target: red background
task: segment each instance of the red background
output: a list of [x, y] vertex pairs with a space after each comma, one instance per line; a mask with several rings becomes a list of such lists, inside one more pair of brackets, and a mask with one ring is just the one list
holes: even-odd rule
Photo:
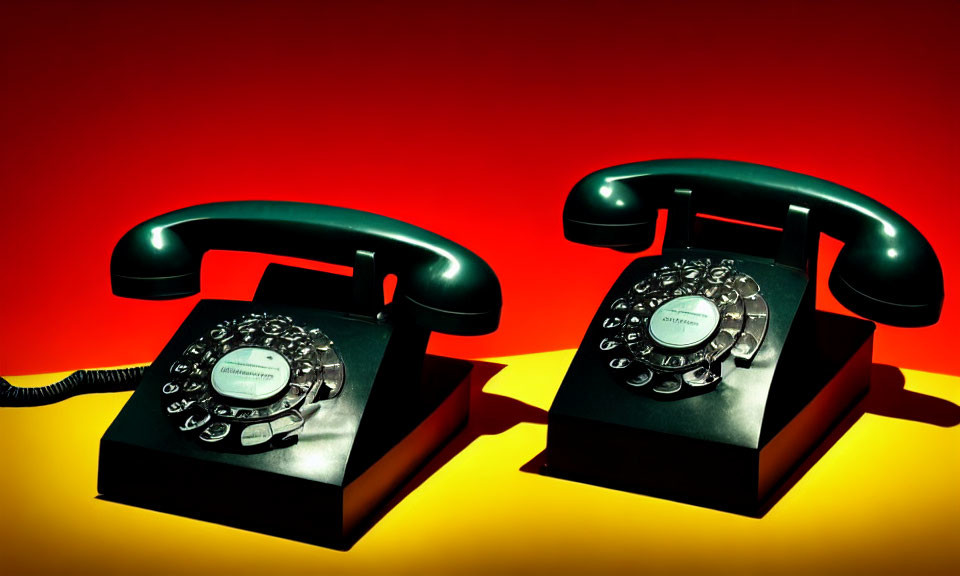
[[[0, 375], [151, 361], [196, 301], [140, 302], [111, 296], [108, 269], [111, 247], [129, 227], [152, 216], [192, 204], [229, 199], [281, 199], [333, 204], [372, 211], [420, 225], [467, 246], [487, 260], [499, 274], [505, 298], [500, 331], [481, 338], [434, 337], [432, 351], [468, 358], [576, 347], [602, 295], [632, 256], [572, 244], [563, 239], [560, 215], [566, 192], [585, 173], [613, 164], [665, 157], [715, 157], [756, 162], [819, 176], [861, 191], [894, 208], [924, 232], [943, 262], [947, 296], [940, 325], [922, 329], [881, 328], [877, 334], [875, 361], [957, 375], [953, 335], [960, 329], [960, 309], [951, 289], [960, 282], [957, 155], [960, 4], [953, 2], [626, 2], [330, 3], [308, 2], [21, 2], [0, 5]], [[204, 260], [204, 297], [249, 298], [268, 257], [213, 252]], [[823, 283], [840, 244], [824, 239], [820, 279]], [[841, 310], [822, 284], [819, 307]]]

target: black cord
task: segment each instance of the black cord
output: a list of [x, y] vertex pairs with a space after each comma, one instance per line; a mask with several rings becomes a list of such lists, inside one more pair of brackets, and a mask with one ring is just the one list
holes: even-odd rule
[[79, 394], [122, 391], [134, 389], [139, 384], [146, 367], [129, 368], [108, 370], [79, 370], [60, 381], [46, 386], [33, 388], [19, 387], [12, 385], [0, 376], [0, 407], [14, 407], [37, 406], [54, 403]]

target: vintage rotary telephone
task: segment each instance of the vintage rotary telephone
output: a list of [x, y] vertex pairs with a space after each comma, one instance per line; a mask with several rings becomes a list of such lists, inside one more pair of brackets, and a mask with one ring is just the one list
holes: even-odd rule
[[816, 259], [820, 231], [844, 242], [828, 283], [840, 303], [863, 317], [898, 326], [925, 326], [938, 321], [944, 295], [941, 266], [931, 246], [911, 224], [886, 207], [854, 191], [820, 179], [763, 166], [731, 161], [679, 159], [632, 163], [601, 170], [584, 177], [571, 191], [563, 211], [565, 237], [575, 242], [630, 252], [645, 250], [653, 243], [658, 208], [668, 212], [662, 255], [637, 259], [626, 268], [602, 302], [550, 408], [545, 471], [553, 475], [750, 514], [761, 513], [775, 489], [869, 386], [873, 323], [814, 311]]
[[[467, 419], [470, 363], [424, 355], [430, 331], [473, 336], [497, 329], [502, 298], [496, 275], [484, 261], [463, 247], [417, 227], [377, 215], [336, 207], [284, 202], [227, 202], [185, 208], [144, 222], [123, 235], [111, 259], [112, 290], [119, 296], [148, 299], [180, 298], [200, 292], [200, 260], [207, 250], [240, 250], [306, 258], [353, 267], [353, 277], [272, 264], [265, 271], [252, 302], [201, 300], [141, 379], [136, 391], [101, 439], [98, 490], [107, 498], [332, 546], [345, 547], [374, 509]], [[120, 387], [139, 376], [138, 372], [79, 373], [45, 390], [31, 392], [6, 386], [4, 404], [40, 403], [46, 396], [68, 396], [87, 387], [98, 390]], [[392, 304], [384, 305], [383, 284], [386, 274], [396, 274], [397, 281]]]

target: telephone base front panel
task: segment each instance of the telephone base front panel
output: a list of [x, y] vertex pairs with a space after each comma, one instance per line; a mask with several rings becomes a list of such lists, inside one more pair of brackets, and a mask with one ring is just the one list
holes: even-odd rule
[[[672, 422], [670, 433], [656, 429], [657, 418], [642, 413], [658, 410], [658, 404], [638, 395], [635, 406], [637, 426], [603, 419], [602, 411], [567, 409], [562, 414], [551, 408], [544, 473], [553, 476], [753, 516], [762, 516], [773, 503], [784, 481], [868, 390], [871, 367], [874, 323], [816, 310], [812, 328], [814, 336], [811, 350], [793, 349], [771, 385], [771, 395], [784, 394], [778, 400], [779, 410], [758, 411], [763, 430], [755, 442], [719, 441], [709, 438], [708, 428], [727, 426], [731, 423], [694, 421]], [[689, 403], [722, 401], [721, 388], [708, 394], [676, 400]], [[603, 403], [603, 399], [592, 398], [590, 404]]]
[[[409, 353], [408, 336], [391, 324], [312, 308], [257, 303], [202, 300], [147, 372], [144, 379], [101, 439], [98, 490], [106, 499], [334, 548], [349, 548], [362, 533], [378, 507], [467, 421], [471, 362]], [[221, 358], [209, 370], [200, 359], [180, 375], [184, 359], [203, 358], [214, 344]], [[277, 344], [275, 340], [303, 335], [298, 326], [323, 328], [308, 331], [312, 343]], [[265, 387], [271, 396], [258, 404], [241, 395], [259, 393]], [[237, 343], [248, 332], [258, 339], [254, 344]], [[237, 378], [245, 373], [260, 378], [251, 384]], [[297, 405], [299, 395], [315, 396]], [[286, 429], [292, 421], [301, 425], [295, 430]], [[225, 354], [223, 345], [234, 343]]]
[[107, 438], [101, 441], [99, 487], [103, 499], [333, 548], [348, 549], [369, 528], [378, 507], [395, 492], [441, 447], [466, 423], [469, 405], [469, 385], [472, 365], [466, 361], [427, 355], [424, 368], [423, 380], [440, 389], [439, 398], [422, 405], [421, 423], [386, 451], [372, 466], [345, 485], [292, 476], [280, 469], [272, 471], [243, 467], [241, 462], [232, 463], [192, 458], [170, 451], [162, 452], [143, 445]]

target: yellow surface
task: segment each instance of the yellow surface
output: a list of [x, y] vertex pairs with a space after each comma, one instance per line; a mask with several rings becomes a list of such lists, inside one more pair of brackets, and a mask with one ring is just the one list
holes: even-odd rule
[[[130, 394], [90, 395], [39, 409], [0, 409], [0, 429], [3, 435], [0, 486], [0, 574], [40, 573], [313, 574], [387, 573], [394, 574], [604, 573], [817, 574], [960, 574], [960, 425], [941, 426], [865, 413], [763, 518], [755, 519], [541, 476], [520, 470], [546, 447], [545, 413], [572, 357], [572, 350], [492, 360], [506, 365], [476, 397], [470, 426], [408, 488], [409, 492], [349, 551], [341, 552], [95, 499], [98, 439]], [[904, 370], [907, 390], [938, 398], [954, 415], [960, 403], [960, 378]], [[54, 380], [49, 376], [9, 378], [16, 385], [37, 385]], [[309, 513], [305, 503], [281, 497], [277, 504], [294, 506], [290, 513]]]

